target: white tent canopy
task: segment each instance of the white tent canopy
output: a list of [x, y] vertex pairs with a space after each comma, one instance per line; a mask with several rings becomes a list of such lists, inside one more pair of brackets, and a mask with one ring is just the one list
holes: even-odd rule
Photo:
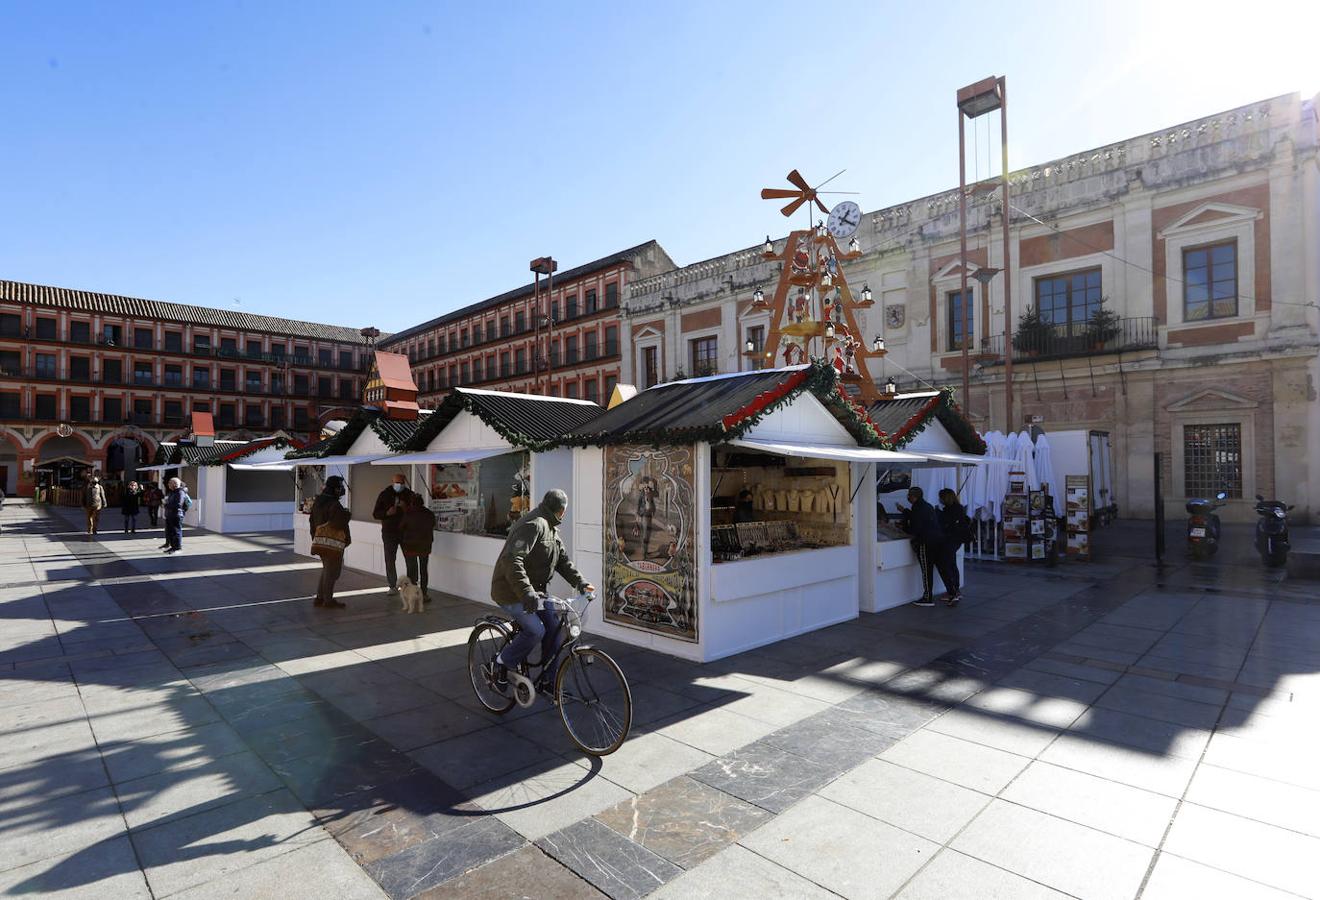
[[384, 454], [367, 454], [365, 455], [353, 455], [331, 456], [316, 458], [302, 458], [278, 460], [262, 463], [252, 463], [253, 468], [278, 469], [290, 464], [294, 466], [345, 466], [368, 463], [388, 456]]
[[818, 444], [802, 444], [766, 441], [748, 438], [741, 438], [726, 442], [732, 445], [787, 456], [827, 459], [864, 463], [896, 463], [913, 464], [925, 462], [927, 456], [911, 453], [859, 447], [847, 447]]
[[424, 451], [374, 459], [371, 464], [376, 466], [423, 464], [462, 464], [517, 451], [516, 447], [511, 447], [462, 450], [446, 450]]

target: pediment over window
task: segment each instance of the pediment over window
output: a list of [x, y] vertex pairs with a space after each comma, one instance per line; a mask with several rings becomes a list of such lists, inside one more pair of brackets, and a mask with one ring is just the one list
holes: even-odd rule
[[1264, 214], [1259, 209], [1218, 202], [1207, 202], [1194, 208], [1173, 222], [1160, 232], [1159, 236], [1163, 238], [1185, 232], [1189, 232], [1255, 221]]
[[1221, 390], [1211, 388], [1197, 391], [1165, 407], [1168, 412], [1183, 412], [1208, 411], [1219, 412], [1241, 410], [1255, 410], [1259, 405], [1256, 401]]
[[661, 338], [664, 332], [652, 326], [645, 326], [633, 334], [633, 341], [655, 338]]
[[[942, 267], [932, 276], [931, 281], [936, 282], [953, 278], [958, 278], [963, 264], [957, 260], [953, 260]], [[966, 265], [967, 276], [969, 280], [973, 279], [976, 272], [980, 271], [981, 267], [972, 262]]]

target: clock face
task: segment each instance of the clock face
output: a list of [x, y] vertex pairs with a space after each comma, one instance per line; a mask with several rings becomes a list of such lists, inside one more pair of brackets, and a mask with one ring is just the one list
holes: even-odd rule
[[827, 228], [836, 239], [844, 239], [850, 237], [858, 228], [862, 215], [861, 208], [853, 201], [843, 201], [834, 207], [830, 212], [827, 223]]

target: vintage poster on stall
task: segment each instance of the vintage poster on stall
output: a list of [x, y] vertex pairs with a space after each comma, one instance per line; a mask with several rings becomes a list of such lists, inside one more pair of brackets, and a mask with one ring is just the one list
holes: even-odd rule
[[620, 445], [605, 447], [605, 584], [604, 617], [605, 621], [694, 642], [698, 637], [697, 584], [697, 549], [695, 545], [694, 446], [656, 448], [642, 445]]
[[437, 516], [436, 529], [440, 531], [461, 532], [469, 529], [469, 520], [480, 513], [478, 481], [478, 470], [475, 464], [431, 465], [430, 492], [430, 508]]

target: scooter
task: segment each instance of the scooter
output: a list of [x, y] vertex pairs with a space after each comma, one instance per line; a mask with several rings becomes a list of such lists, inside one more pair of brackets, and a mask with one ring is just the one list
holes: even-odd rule
[[1195, 498], [1187, 501], [1186, 509], [1189, 514], [1187, 525], [1188, 552], [1196, 560], [1207, 560], [1217, 552], [1220, 534], [1220, 520], [1216, 510], [1225, 505], [1227, 493], [1221, 490], [1214, 500]]
[[1286, 513], [1294, 507], [1276, 500], [1266, 501], [1262, 495], [1257, 495], [1255, 511], [1259, 517], [1255, 533], [1255, 546], [1264, 564], [1268, 567], [1281, 567], [1285, 565], [1290, 548]]

